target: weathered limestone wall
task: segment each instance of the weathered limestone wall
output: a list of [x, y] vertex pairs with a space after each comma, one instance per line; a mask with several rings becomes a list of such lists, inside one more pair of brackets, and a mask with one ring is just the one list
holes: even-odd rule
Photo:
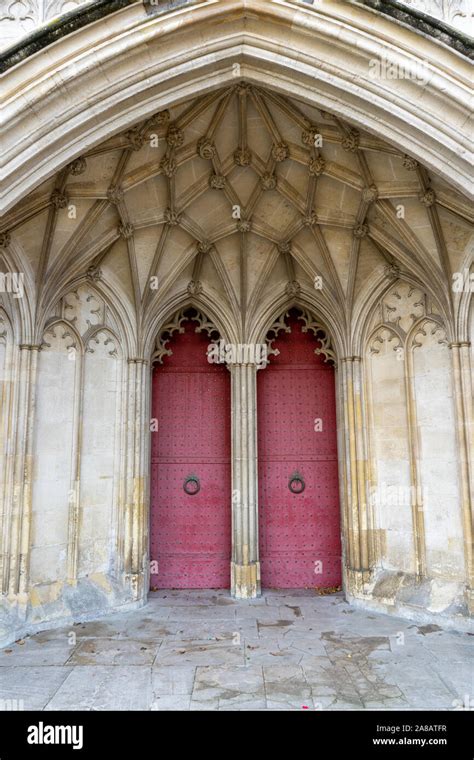
[[84, 577], [110, 575], [116, 559], [117, 514], [116, 508], [120, 502], [121, 475], [120, 458], [120, 438], [123, 427], [123, 393], [121, 377], [123, 373], [120, 342], [105, 326], [105, 304], [84, 286], [63, 298], [60, 321], [53, 321], [45, 330], [38, 363], [38, 385], [34, 447], [36, 452], [34, 472], [31, 571], [31, 583], [41, 588], [47, 583], [75, 583]]
[[31, 584], [35, 586], [66, 581], [68, 577], [69, 551], [69, 513], [74, 521], [75, 490], [74, 486], [74, 455], [76, 427], [75, 420], [75, 400], [78, 394], [80, 379], [79, 364], [69, 359], [69, 350], [73, 348], [72, 337], [67, 325], [59, 323], [45, 332], [44, 339], [45, 343], [39, 355], [38, 365], [34, 443], [33, 495], [30, 570]]
[[[6, 613], [2, 638], [9, 638], [26, 625], [31, 629], [49, 622], [102, 615], [109, 608], [137, 602], [135, 590], [130, 591], [124, 572], [126, 547], [130, 545], [131, 527], [124, 523], [131, 518], [125, 506], [127, 473], [133, 482], [133, 445], [127, 451], [127, 424], [126, 383], [128, 365], [123, 356], [124, 338], [116, 330], [117, 324], [102, 298], [85, 282], [59, 300], [47, 320], [40, 343], [29, 351], [15, 351], [14, 338], [5, 314], [1, 313], [3, 333], [0, 340], [1, 402], [1, 458], [3, 597]], [[22, 382], [34, 390], [35, 402], [31, 426], [24, 437], [23, 419], [27, 409], [15, 397], [21, 355], [27, 353], [39, 358]], [[29, 448], [31, 443], [31, 498], [28, 494], [29, 477], [23, 477], [23, 494], [15, 480], [15, 469]], [[12, 435], [15, 417], [20, 435]]]
[[[405, 381], [405, 367], [394, 347], [396, 339], [391, 332], [382, 329], [378, 331], [376, 347], [369, 356], [369, 371], [368, 390], [371, 400], [367, 408], [372, 422], [369, 427], [372, 450], [373, 483], [371, 493], [376, 529], [376, 538], [381, 565], [386, 569], [411, 573], [415, 572], [413, 540], [412, 510], [409, 496], [410, 482], [410, 453]], [[401, 497], [408, 492], [408, 497]]]
[[423, 291], [407, 283], [397, 282], [385, 296], [373, 315], [367, 350], [368, 415], [371, 446], [371, 507], [375, 512], [377, 559], [370, 596], [376, 604], [379, 599], [382, 606], [403, 607], [407, 602], [415, 609], [455, 615], [467, 610], [470, 597], [463, 592], [466, 571], [464, 547], [461, 470], [456, 428], [456, 415], [452, 353], [439, 311]]

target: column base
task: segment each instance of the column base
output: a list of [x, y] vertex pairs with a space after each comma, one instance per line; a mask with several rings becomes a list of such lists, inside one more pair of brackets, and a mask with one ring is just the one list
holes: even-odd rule
[[355, 596], [360, 595], [364, 596], [368, 586], [370, 586], [373, 581], [373, 571], [368, 569], [357, 569], [346, 568], [345, 572], [346, 576], [346, 591], [350, 594]]
[[146, 586], [145, 584], [146, 580], [145, 574], [143, 571], [138, 573], [134, 573], [126, 574], [125, 577], [126, 582], [128, 582], [131, 595], [132, 599], [137, 601], [143, 598], [146, 594], [145, 590]]
[[231, 562], [231, 594], [234, 598], [241, 599], [255, 598], [261, 595], [260, 576], [260, 563], [256, 562], [251, 564], [243, 565]]
[[469, 614], [472, 616], [474, 615], [474, 589], [470, 587], [466, 587], [465, 594], [465, 598]]

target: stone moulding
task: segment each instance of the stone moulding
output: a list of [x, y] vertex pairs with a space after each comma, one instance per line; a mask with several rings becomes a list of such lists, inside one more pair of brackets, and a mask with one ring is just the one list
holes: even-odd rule
[[[96, 0], [84, 7], [80, 7], [52, 20], [19, 41], [0, 55], [0, 74], [60, 39], [98, 20], [136, 3], [136, 0]], [[474, 57], [472, 39], [443, 22], [413, 8], [391, 0], [356, 0], [358, 4], [390, 17], [422, 34], [433, 37], [462, 55], [470, 58]], [[157, 4], [152, 5], [149, 0], [143, 0], [144, 12], [152, 17], [171, 13], [184, 7], [197, 4], [199, 0], [162, 0]], [[293, 4], [308, 6], [313, 4], [305, 0], [290, 0]]]
[[373, 10], [388, 16], [414, 29], [420, 33], [434, 38], [451, 47], [461, 54], [470, 58], [474, 58], [474, 46], [473, 39], [441, 20], [396, 0], [352, 0], [353, 3], [366, 6]]
[[[3, 78], [9, 97], [8, 117], [5, 121], [5, 165], [1, 209], [5, 210], [54, 172], [109, 136], [132, 128], [139, 120], [148, 118], [154, 109], [163, 109], [184, 97], [189, 90], [206, 92], [219, 84], [233, 81], [232, 64], [237, 57], [247, 79], [286, 91], [290, 77], [295, 95], [327, 112], [342, 116], [355, 128], [365, 128], [399, 145], [400, 150], [432, 169], [464, 193], [471, 193], [471, 172], [466, 147], [468, 143], [467, 91], [469, 86], [468, 62], [433, 40], [424, 40], [424, 60], [433, 75], [423, 87], [421, 100], [419, 83], [403, 80], [377, 82], [368, 73], [368, 62], [375, 56], [386, 55], [386, 35], [392, 34], [392, 48], [402, 64], [422, 60], [417, 38], [400, 25], [380, 16], [380, 27], [371, 23], [372, 12], [359, 5], [322, 3], [315, 6], [276, 3], [259, 0], [232, 0], [181, 7], [179, 33], [167, 23], [167, 16], [149, 17], [139, 1], [107, 17], [108, 38], [104, 41], [100, 22], [91, 24], [60, 40], [48, 51], [48, 70], [42, 55], [19, 59], [14, 73]], [[65, 89], [54, 88], [54, 79], [46, 74], [60, 65]], [[211, 77], [205, 66], [205, 49], [213, 48], [215, 76]], [[121, 67], [118, 75], [115, 57], [118, 38], [123, 42]], [[285, 46], [274, 37], [285, 24], [288, 32]], [[449, 119], [441, 121], [438, 113], [449, 103]], [[356, 41], [357, 57], [348, 52], [348, 40]], [[31, 108], [36, 112], [35, 131], [31, 133]], [[83, 125], [83, 136], [77, 137], [78, 118]], [[270, 75], [264, 62], [271, 58], [273, 67]], [[74, 105], [64, 110], [64, 96]], [[241, 46], [236, 56], [231, 45]], [[28, 150], [18, 150], [25, 140]]]

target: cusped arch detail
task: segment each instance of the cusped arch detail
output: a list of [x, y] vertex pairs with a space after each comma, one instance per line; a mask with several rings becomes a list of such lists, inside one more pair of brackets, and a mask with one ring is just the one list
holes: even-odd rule
[[[395, 270], [392, 275], [386, 272], [384, 276], [379, 279], [378, 285], [371, 297], [366, 299], [364, 303], [355, 316], [353, 323], [352, 334], [353, 345], [355, 354], [361, 355], [379, 327], [386, 327], [392, 330], [404, 343], [408, 334], [419, 319], [433, 318], [442, 325], [451, 341], [454, 333], [454, 327], [444, 311], [440, 302], [429, 288], [407, 272], [400, 273]], [[422, 315], [415, 316], [409, 330], [401, 332], [394, 328], [394, 324], [386, 319], [380, 313], [380, 319], [375, 323], [377, 310], [381, 311], [385, 300], [401, 286], [407, 286], [422, 292], [426, 301], [425, 308]]]
[[461, 271], [461, 275], [466, 269], [468, 274], [464, 284], [464, 288], [458, 303], [456, 319], [456, 338], [461, 342], [472, 342], [474, 340], [474, 336], [470, 334], [470, 317], [471, 311], [474, 307], [474, 264], [471, 263], [470, 266], [466, 266]]
[[110, 326], [99, 325], [88, 331], [83, 337], [85, 349], [85, 353], [94, 353], [93, 342], [97, 344], [100, 342], [98, 338], [102, 335], [107, 336], [104, 342], [104, 346], [110, 342], [114, 345], [108, 352], [108, 354], [116, 358], [123, 358], [123, 352], [120, 337]]
[[[32, 295], [34, 291], [34, 281], [29, 264], [24, 264], [25, 257], [20, 256], [14, 246], [9, 244], [0, 248], [0, 272], [4, 264], [5, 271], [0, 274], [3, 279], [0, 295], [0, 301], [14, 328], [15, 334], [22, 343], [26, 343], [31, 340], [32, 332], [32, 315], [34, 308], [32, 301]], [[11, 285], [16, 285], [22, 291], [17, 293], [12, 291]]]
[[56, 329], [63, 328], [64, 330], [62, 338], [69, 338], [72, 342], [66, 348], [69, 352], [69, 349], [74, 349], [74, 354], [78, 353], [81, 357], [84, 353], [84, 341], [74, 325], [62, 317], [52, 317], [44, 326], [39, 344], [40, 351], [52, 347], [45, 338], [49, 335], [56, 337]]
[[172, 355], [173, 351], [168, 345], [175, 333], [184, 333], [183, 323], [189, 320], [197, 323], [195, 330], [196, 333], [206, 332], [210, 340], [214, 342], [220, 335], [219, 331], [215, 324], [211, 321], [201, 312], [196, 309], [191, 307], [190, 309], [181, 309], [173, 315], [170, 321], [166, 322], [161, 328], [157, 336], [153, 353], [151, 359], [152, 364], [156, 363], [163, 364], [163, 357]]
[[404, 336], [398, 331], [394, 325], [390, 325], [383, 323], [374, 328], [367, 338], [365, 349], [367, 353], [371, 356], [379, 354], [382, 346], [384, 342], [392, 343], [392, 341], [396, 341], [396, 342], [392, 349], [396, 352], [400, 349], [404, 349]]
[[411, 328], [406, 337], [406, 343], [408, 350], [413, 350], [423, 345], [417, 338], [419, 336], [427, 337], [429, 335], [438, 336], [437, 343], [448, 346], [449, 342], [445, 325], [442, 319], [436, 315], [428, 315], [420, 318]]
[[[187, 292], [181, 293], [153, 314], [153, 319], [149, 319], [144, 329], [143, 334], [142, 348], [144, 360], [159, 361], [154, 356], [156, 352], [162, 350], [158, 346], [160, 336], [164, 334], [167, 325], [179, 331], [183, 315], [188, 310], [193, 310], [199, 315], [202, 322], [201, 329], [205, 329], [204, 324], [211, 326], [226, 343], [238, 343], [238, 328], [236, 321], [228, 311], [223, 303], [212, 303], [208, 297], [202, 292], [197, 296], [192, 296]], [[165, 351], [161, 356], [167, 355]]]
[[[336, 367], [336, 355], [331, 345], [330, 339], [326, 329], [320, 322], [316, 321], [310, 313], [300, 307], [294, 307], [298, 314], [297, 319], [303, 322], [302, 329], [302, 333], [312, 332], [319, 343], [318, 347], [314, 349], [314, 354], [323, 356], [324, 362]], [[267, 332], [265, 340], [267, 347], [267, 358], [266, 365], [269, 361], [268, 357], [281, 353], [272, 344], [278, 337], [280, 331], [291, 332], [291, 327], [286, 323], [290, 313], [288, 309], [271, 326]]]
[[264, 343], [271, 328], [283, 316], [293, 308], [306, 315], [308, 320], [318, 324], [329, 341], [328, 346], [334, 357], [334, 363], [336, 367], [346, 354], [345, 330], [343, 318], [338, 321], [338, 310], [332, 310], [323, 302], [314, 303], [314, 295], [302, 286], [298, 291], [297, 296], [289, 296], [287, 291], [280, 293], [278, 297], [269, 299], [263, 304], [254, 318], [252, 328], [249, 332], [248, 341], [252, 343]]
[[36, 335], [41, 336], [48, 325], [59, 316], [53, 312], [58, 311], [68, 295], [75, 292], [81, 288], [85, 288], [102, 302], [113, 324], [108, 324], [106, 319], [99, 324], [91, 325], [84, 335], [84, 343], [99, 329], [108, 329], [115, 338], [121, 344], [124, 354], [133, 355], [136, 350], [136, 331], [133, 321], [133, 315], [129, 313], [118, 293], [107, 281], [99, 276], [93, 279], [87, 274], [68, 281], [45, 305], [36, 325]]

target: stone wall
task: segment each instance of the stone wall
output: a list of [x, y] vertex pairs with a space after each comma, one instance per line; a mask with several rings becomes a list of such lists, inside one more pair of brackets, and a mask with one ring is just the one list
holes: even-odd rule
[[372, 320], [367, 356], [369, 439], [371, 443], [371, 505], [375, 527], [374, 548], [379, 568], [373, 593], [375, 600], [380, 594], [385, 604], [396, 605], [398, 599], [412, 600], [413, 605], [433, 612], [450, 609], [455, 614], [462, 609], [462, 589], [465, 572], [461, 477], [455, 419], [454, 381], [450, 348], [443, 322], [426, 293], [407, 283], [397, 282], [381, 301]]

